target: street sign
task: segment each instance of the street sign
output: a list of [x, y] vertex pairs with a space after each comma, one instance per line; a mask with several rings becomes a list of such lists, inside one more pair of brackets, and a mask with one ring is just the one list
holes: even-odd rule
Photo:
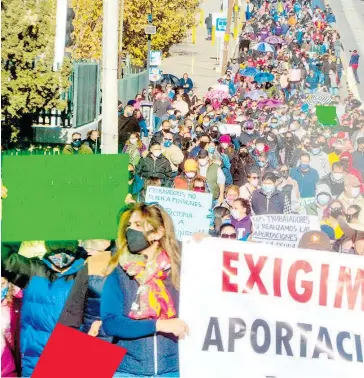
[[162, 51], [151, 50], [150, 53], [150, 66], [157, 66], [161, 65], [162, 59]]
[[153, 82], [154, 82], [158, 81], [161, 77], [161, 72], [159, 68], [157, 67], [150, 67], [149, 72], [149, 80]]
[[145, 34], [149, 35], [153, 35], [156, 34], [156, 26], [152, 25], [149, 25], [145, 27]]
[[227, 17], [226, 13], [213, 13], [212, 16], [212, 24], [215, 29], [215, 34], [216, 38], [223, 38], [226, 30], [227, 24]]
[[152, 15], [153, 14], [148, 14], [148, 23], [152, 23], [153, 20]]
[[227, 23], [227, 18], [217, 18], [216, 21], [216, 31], [220, 32], [224, 32], [226, 31]]

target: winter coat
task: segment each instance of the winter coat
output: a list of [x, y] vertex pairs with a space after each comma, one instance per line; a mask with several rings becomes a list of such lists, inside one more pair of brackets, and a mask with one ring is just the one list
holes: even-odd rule
[[[127, 374], [132, 374], [136, 376], [153, 376], [179, 371], [178, 344], [177, 338], [170, 334], [156, 333], [156, 320], [133, 320], [127, 316], [137, 295], [139, 285], [132, 277], [128, 276], [119, 265], [107, 278], [103, 290], [101, 300], [101, 318], [106, 334], [113, 336], [113, 343], [128, 350], [122, 362], [118, 367], [117, 372]], [[164, 282], [166, 288], [172, 297], [175, 308], [178, 314], [179, 294], [172, 285], [169, 276]]]
[[[192, 78], [187, 78], [187, 80], [186, 80], [183, 78], [181, 78], [179, 84], [180, 86], [184, 88], [184, 92], [187, 93], [191, 90], [193, 89], [193, 83], [191, 79]], [[183, 86], [188, 85], [188, 87], [186, 88]]]
[[297, 182], [299, 189], [301, 198], [306, 198], [315, 197], [316, 186], [319, 180], [319, 176], [317, 171], [310, 167], [307, 172], [303, 173], [302, 172], [300, 167], [292, 168], [289, 175]]
[[162, 186], [170, 187], [172, 183], [172, 169], [169, 160], [163, 155], [161, 155], [157, 158], [155, 160], [150, 152], [146, 157], [141, 159], [136, 167], [136, 174], [144, 180], [145, 180], [151, 177], [156, 177], [160, 178], [162, 182]]
[[48, 340], [51, 335], [61, 313], [74, 282], [77, 273], [84, 265], [84, 259], [82, 254], [78, 254], [68, 270], [62, 274], [53, 270], [52, 265], [45, 254], [44, 260], [34, 259], [28, 259], [13, 252], [9, 257], [5, 257], [2, 269], [2, 276], [6, 277], [9, 281], [23, 289], [23, 301], [21, 315], [21, 325], [20, 340], [22, 360], [22, 377], [30, 377]]
[[267, 197], [265, 193], [260, 188], [254, 191], [251, 199], [252, 209], [255, 215], [270, 214], [283, 214], [285, 205], [285, 195], [282, 191], [275, 190], [270, 198]]
[[[66, 326], [88, 333], [93, 323], [101, 320], [100, 310], [102, 289], [106, 280], [106, 276], [94, 275], [89, 275], [89, 268], [87, 263], [80, 271], [76, 278], [70, 294], [58, 322]], [[102, 325], [101, 324], [97, 337], [105, 341], [112, 342], [112, 337], [106, 335]]]
[[71, 145], [66, 145], [63, 150], [62, 153], [62, 154], [67, 155], [78, 155], [89, 154], [93, 154], [93, 153], [92, 149], [85, 144], [82, 144], [79, 149], [75, 150]]

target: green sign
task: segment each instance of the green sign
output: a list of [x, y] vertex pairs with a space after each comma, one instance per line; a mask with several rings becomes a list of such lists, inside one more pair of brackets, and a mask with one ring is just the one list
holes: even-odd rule
[[336, 107], [334, 106], [321, 106], [317, 105], [316, 108], [316, 114], [320, 123], [325, 126], [336, 126], [338, 122], [337, 121]]
[[2, 241], [6, 242], [44, 240], [76, 240], [99, 239], [115, 239], [117, 231], [117, 218], [120, 208], [124, 206], [128, 187], [128, 155], [76, 155], [32, 156], [2, 156], [2, 182], [8, 189], [8, 197], [3, 200]]

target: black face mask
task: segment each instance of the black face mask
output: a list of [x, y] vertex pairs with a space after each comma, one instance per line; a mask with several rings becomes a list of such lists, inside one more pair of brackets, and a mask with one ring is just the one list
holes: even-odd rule
[[218, 132], [216, 131], [214, 131], [210, 133], [211, 137], [214, 139], [216, 139], [218, 135]]
[[133, 171], [129, 171], [129, 180], [130, 180], [134, 179], [134, 175], [135, 176]]
[[143, 232], [139, 231], [129, 228], [126, 232], [126, 236], [128, 248], [130, 252], [135, 254], [140, 252], [146, 249], [151, 245], [145, 237]]
[[199, 138], [200, 136], [201, 138], [202, 132], [196, 132], [196, 136]]
[[332, 217], [336, 219], [341, 215], [342, 215], [342, 210], [339, 208], [336, 209], [336, 208], [332, 209], [331, 209], [330, 213]]
[[248, 152], [244, 151], [240, 152], [239, 151], [239, 155], [243, 158], [245, 158], [250, 154]]

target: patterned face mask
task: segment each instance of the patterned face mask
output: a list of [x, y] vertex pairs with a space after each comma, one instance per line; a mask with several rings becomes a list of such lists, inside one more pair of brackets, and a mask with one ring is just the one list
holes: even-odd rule
[[75, 256], [68, 254], [70, 253], [63, 252], [59, 252], [47, 257], [50, 262], [59, 269], [63, 269], [66, 268], [72, 264], [75, 259]]

